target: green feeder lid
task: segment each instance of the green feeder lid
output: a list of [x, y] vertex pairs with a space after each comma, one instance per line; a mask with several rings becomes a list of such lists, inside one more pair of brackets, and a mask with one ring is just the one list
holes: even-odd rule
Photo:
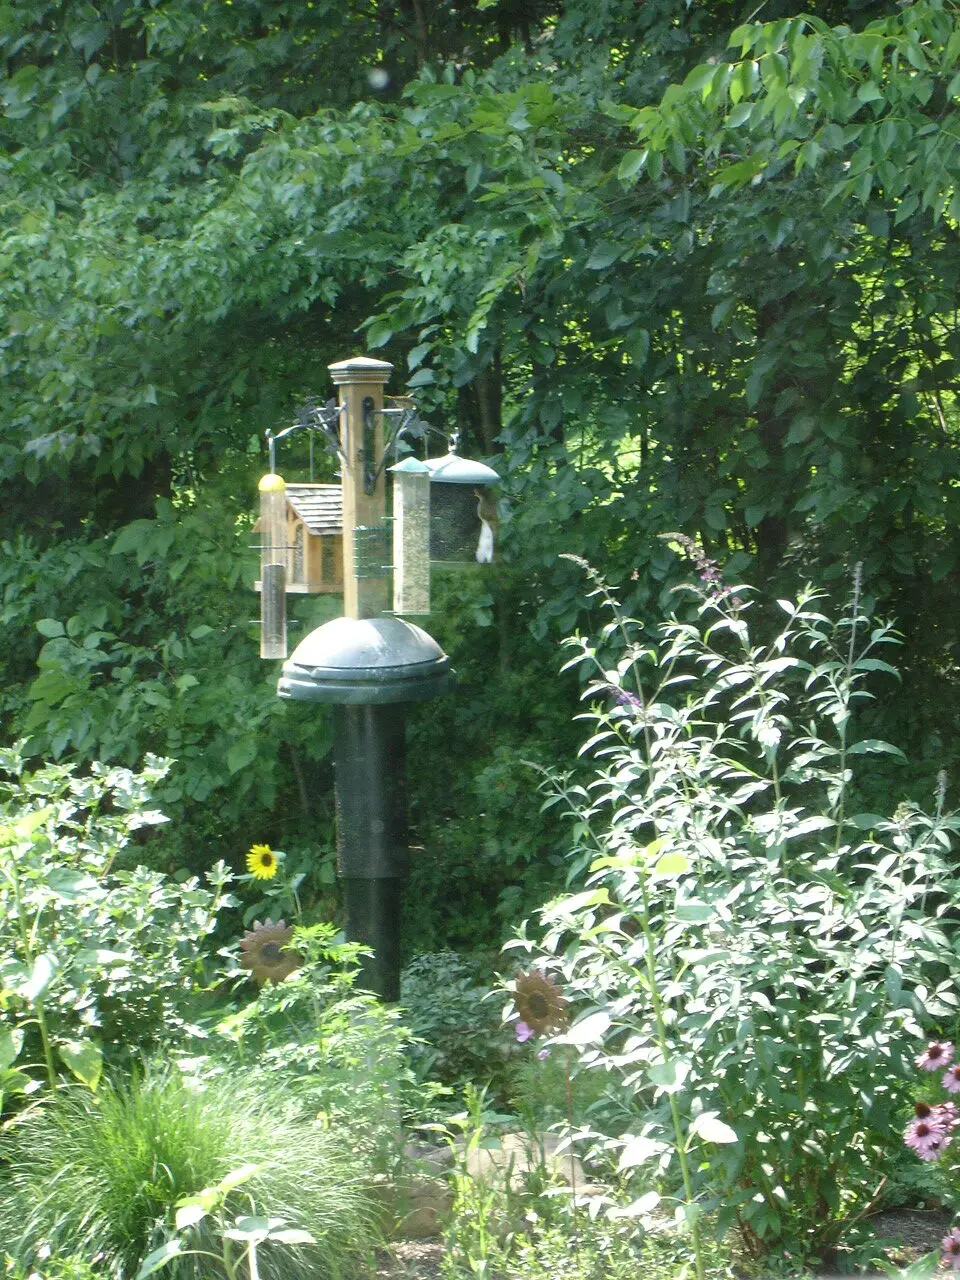
[[428, 464], [411, 456], [406, 458], [402, 461], [387, 468], [390, 473], [410, 474], [430, 474], [430, 468]]
[[454, 677], [449, 658], [424, 630], [399, 618], [390, 616], [359, 620], [345, 617], [328, 622], [306, 636], [283, 666], [277, 692], [281, 698], [340, 704], [385, 704], [426, 699], [450, 690]]
[[461, 457], [452, 452], [441, 458], [427, 459], [425, 464], [430, 472], [431, 483], [438, 483], [472, 485], [490, 485], [499, 481], [500, 475], [490, 467], [482, 463]]

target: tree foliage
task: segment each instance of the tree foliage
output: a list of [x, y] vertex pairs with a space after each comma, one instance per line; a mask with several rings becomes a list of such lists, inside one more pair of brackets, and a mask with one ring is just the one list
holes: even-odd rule
[[[591, 606], [562, 550], [604, 564], [633, 612], [658, 617], [683, 568], [656, 534], [678, 528], [737, 569], [833, 582], [862, 560], [868, 592], [899, 614], [909, 639], [899, 736], [943, 764], [956, 704], [940, 695], [955, 641], [957, 293], [956, 8], [949, 2], [822, 4], [802, 18], [793, 4], [614, 0], [496, 0], [450, 7], [395, 0], [362, 6], [251, 0], [112, 0], [80, 5], [32, 0], [0, 8], [2, 132], [0, 391], [4, 622], [8, 638], [2, 714], [42, 754], [134, 760], [148, 747], [177, 757], [169, 795], [209, 841], [266, 836], [291, 847], [282, 827], [295, 814], [312, 840], [325, 830], [324, 732], [277, 701], [253, 650], [249, 516], [263, 429], [284, 424], [304, 394], [327, 394], [326, 364], [363, 347], [389, 359], [439, 431], [458, 423], [468, 452], [500, 455], [502, 565], [488, 584], [460, 587], [450, 650], [478, 682], [462, 703], [464, 758], [435, 775], [461, 806], [482, 805], [492, 703], [506, 757], [529, 753], [529, 718], [503, 675], [549, 668], [542, 642], [589, 622]], [[545, 707], [554, 693], [531, 675], [529, 701]], [[485, 863], [494, 894], [519, 881]], [[321, 620], [305, 601], [302, 625]]]

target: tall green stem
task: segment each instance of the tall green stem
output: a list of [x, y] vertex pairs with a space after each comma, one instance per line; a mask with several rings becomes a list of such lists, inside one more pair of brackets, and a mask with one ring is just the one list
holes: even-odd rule
[[850, 634], [844, 672], [844, 683], [842, 692], [844, 697], [844, 714], [840, 722], [839, 730], [840, 742], [839, 781], [840, 791], [835, 814], [836, 828], [834, 853], [839, 851], [842, 840], [846, 792], [846, 783], [845, 779], [847, 746], [847, 725], [850, 713], [851, 689], [851, 680], [854, 662], [856, 637], [862, 579], [862, 561], [855, 565], [851, 609]]
[[[649, 898], [645, 879], [641, 885], [643, 904], [641, 924], [646, 943], [646, 963], [648, 984], [655, 1021], [658, 1046], [666, 1063], [670, 1049], [657, 978], [655, 941], [650, 920]], [[671, 1092], [668, 1097], [674, 1133], [674, 1138], [687, 1205], [695, 1206], [694, 1193], [681, 1117], [675, 1093]], [[699, 1218], [694, 1216], [691, 1231], [697, 1280], [704, 1280], [704, 1270]]]

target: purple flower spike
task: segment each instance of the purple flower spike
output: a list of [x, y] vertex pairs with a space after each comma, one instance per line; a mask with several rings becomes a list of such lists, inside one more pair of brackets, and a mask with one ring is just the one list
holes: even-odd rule
[[526, 1023], [521, 1021], [516, 1024], [515, 1032], [518, 1043], [524, 1043], [534, 1037], [535, 1033], [531, 1027]]

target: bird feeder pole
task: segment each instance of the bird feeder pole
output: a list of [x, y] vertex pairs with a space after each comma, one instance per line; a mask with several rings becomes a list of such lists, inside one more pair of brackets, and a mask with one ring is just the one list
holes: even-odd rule
[[[341, 460], [344, 614], [307, 635], [284, 664], [277, 691], [281, 698], [332, 704], [338, 871], [343, 894], [346, 937], [371, 949], [361, 966], [360, 982], [388, 1002], [398, 999], [400, 968], [400, 903], [409, 866], [404, 775], [406, 704], [447, 693], [454, 680], [448, 657], [426, 632], [390, 612], [391, 545], [385, 495], [384, 387], [394, 366], [373, 358], [357, 357], [328, 366], [339, 395], [336, 429], [324, 427]], [[438, 504], [453, 513], [456, 537], [442, 543], [452, 559], [466, 546], [469, 557], [484, 562], [492, 555], [492, 530], [483, 515], [477, 488], [497, 479], [493, 470], [451, 455], [425, 464], [409, 458], [394, 466], [394, 548], [398, 613], [429, 610], [429, 566], [431, 558], [430, 491], [434, 481], [447, 496]], [[282, 594], [284, 566], [272, 549], [277, 538], [267, 526], [272, 507], [264, 515], [265, 566]], [[282, 481], [271, 473], [264, 504], [282, 502]]]
[[429, 635], [399, 617], [383, 616], [389, 607], [390, 544], [386, 516], [384, 463], [383, 390], [393, 365], [361, 356], [329, 366], [332, 379], [339, 390], [339, 451], [342, 463], [344, 616], [320, 627], [304, 638], [284, 667], [277, 689], [280, 697], [333, 704], [333, 754], [337, 824], [337, 863], [344, 904], [346, 937], [372, 949], [361, 965], [360, 983], [389, 1002], [398, 999], [400, 966], [400, 902], [409, 864], [404, 777], [405, 704], [445, 692], [453, 681], [447, 657]]

